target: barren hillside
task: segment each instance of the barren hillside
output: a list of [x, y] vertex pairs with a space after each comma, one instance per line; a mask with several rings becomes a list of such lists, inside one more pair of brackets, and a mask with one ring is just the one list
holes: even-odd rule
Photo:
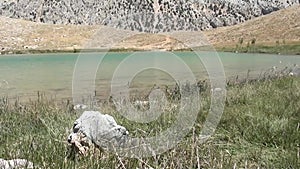
[[300, 43], [300, 6], [298, 5], [293, 7], [275, 12], [238, 25], [228, 27], [224, 27], [211, 30], [205, 32], [211, 43], [218, 46], [231, 46], [237, 44], [240, 38], [243, 38], [244, 43], [255, 39], [257, 44], [262, 44], [271, 45], [276, 43], [276, 41], [285, 41], [285, 43]]
[[[106, 26], [94, 26], [72, 25], [57, 25], [31, 22], [18, 19], [13, 19], [4, 17], [0, 17], [0, 50], [4, 53], [8, 51], [31, 50], [69, 50], [80, 49], [93, 38], [97, 37], [99, 41], [95, 47], [99, 47], [104, 48], [113, 46], [114, 48], [139, 49], [179, 49], [185, 47], [168, 34], [139, 34], [136, 32], [120, 30]], [[277, 41], [296, 44], [300, 43], [300, 5], [296, 6], [281, 10], [259, 18], [254, 19], [238, 25], [219, 28], [203, 32], [199, 31], [193, 32], [180, 32], [181, 38], [187, 38], [205, 35], [210, 43], [218, 47], [222, 47], [235, 46], [242, 37], [245, 44], [255, 38], [256, 44], [274, 45]], [[118, 36], [129, 37], [125, 40]], [[112, 39], [119, 43], [108, 42]], [[98, 32], [101, 32], [96, 36], [94, 34]]]

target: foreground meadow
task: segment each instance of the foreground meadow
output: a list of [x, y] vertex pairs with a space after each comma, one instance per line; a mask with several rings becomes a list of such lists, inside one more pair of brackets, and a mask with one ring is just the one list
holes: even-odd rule
[[[36, 168], [148, 168], [267, 168], [300, 168], [300, 79], [293, 77], [285, 77], [273, 79], [232, 84], [227, 85], [227, 98], [224, 113], [215, 133], [207, 142], [200, 144], [199, 139], [199, 134], [209, 108], [210, 98], [210, 88], [204, 89], [201, 94], [202, 98], [201, 108], [196, 124], [183, 141], [174, 148], [162, 154], [150, 158], [132, 159], [118, 156], [111, 152], [103, 151], [96, 151], [83, 158], [78, 158], [74, 161], [66, 158], [67, 152], [67, 144], [66, 140], [75, 119], [79, 117], [82, 112], [73, 110], [72, 104], [67, 101], [59, 102], [47, 99], [44, 95], [39, 95], [35, 101], [24, 103], [8, 101], [5, 97], [0, 100], [0, 157], [5, 159], [24, 158], [33, 162]], [[152, 135], [165, 129], [172, 120], [172, 116], [176, 116], [176, 111], [170, 110], [166, 119], [161, 119], [156, 122], [152, 122], [146, 125], [132, 123], [123, 118], [108, 104], [102, 104], [101, 109], [103, 113], [110, 114], [115, 117], [118, 123], [126, 127], [133, 136], [144, 136]]]

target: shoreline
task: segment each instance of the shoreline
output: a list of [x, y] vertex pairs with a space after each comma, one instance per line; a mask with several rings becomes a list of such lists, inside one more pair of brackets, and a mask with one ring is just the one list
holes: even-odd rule
[[266, 54], [270, 54], [289, 55], [300, 55], [300, 43], [298, 42], [294, 44], [275, 45], [260, 44], [249, 46], [237, 46], [233, 47], [231, 46], [227, 47], [223, 46], [219, 46], [215, 47], [217, 51], [227, 52], [242, 53], [249, 53]]
[[[77, 48], [77, 49], [73, 48], [75, 49], [38, 49], [16, 50], [1, 51], [0, 56], [10, 55], [27, 54], [48, 54], [54, 53], [52, 54], [59, 53], [85, 53], [106, 52], [117, 52], [115, 53], [122, 52], [137, 52], [158, 51], [179, 52], [183, 52], [192, 51], [192, 49], [188, 49], [188, 48], [172, 50], [160, 49], [152, 49], [154, 50], [135, 48], [124, 48], [102, 49], [81, 49]], [[240, 47], [222, 46], [218, 46], [214, 47], [215, 51], [220, 52], [242, 53], [265, 54], [269, 54], [290, 55], [300, 55], [300, 42], [299, 44], [281, 45], [282, 46], [266, 45], [262, 44], [254, 46], [247, 47], [245, 46]], [[205, 48], [201, 50], [206, 52]]]

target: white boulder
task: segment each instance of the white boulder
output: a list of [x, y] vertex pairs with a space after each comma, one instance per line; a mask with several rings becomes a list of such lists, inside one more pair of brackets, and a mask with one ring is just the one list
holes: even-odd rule
[[97, 111], [85, 111], [74, 123], [73, 129], [72, 133], [68, 136], [68, 141], [77, 152], [82, 155], [86, 155], [91, 145], [94, 144], [102, 148], [118, 147], [123, 145], [126, 142], [128, 134], [129, 134], [126, 128], [117, 124], [115, 120], [111, 115], [103, 114]]

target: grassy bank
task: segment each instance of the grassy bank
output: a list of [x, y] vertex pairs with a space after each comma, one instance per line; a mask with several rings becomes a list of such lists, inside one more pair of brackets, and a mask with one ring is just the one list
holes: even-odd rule
[[216, 46], [216, 50], [219, 51], [226, 52], [230, 52], [249, 53], [262, 53], [275, 54], [294, 55], [300, 55], [300, 43], [296, 43], [294, 44], [271, 44], [273, 45], [267, 44], [250, 44], [244, 45], [236, 44], [236, 46]]
[[[278, 79], [259, 81], [232, 85], [228, 85], [226, 104], [223, 116], [214, 135], [204, 144], [199, 144], [199, 134], [209, 108], [210, 98], [210, 88], [202, 92], [202, 107], [195, 126], [180, 144], [169, 151], [151, 158], [135, 159], [124, 158], [105, 151], [93, 153], [76, 161], [65, 160], [67, 145], [65, 141], [75, 120], [81, 113], [73, 110], [71, 104], [67, 102], [59, 102], [48, 100], [44, 97], [39, 97], [37, 101], [24, 104], [17, 102], [10, 102], [3, 98], [0, 103], [0, 150], [0, 157], [5, 159], [20, 158], [25, 158], [33, 162], [38, 168], [138, 168], [145, 168], [151, 166], [155, 168], [256, 168], [300, 168], [300, 131], [300, 78], [287, 77]], [[101, 109], [105, 113], [113, 115], [119, 123], [127, 128], [132, 136], [146, 136], [163, 130], [169, 123], [155, 122], [147, 125], [135, 124], [122, 118], [114, 109], [107, 105], [103, 105]], [[169, 111], [170, 118], [176, 115], [176, 111]]]

